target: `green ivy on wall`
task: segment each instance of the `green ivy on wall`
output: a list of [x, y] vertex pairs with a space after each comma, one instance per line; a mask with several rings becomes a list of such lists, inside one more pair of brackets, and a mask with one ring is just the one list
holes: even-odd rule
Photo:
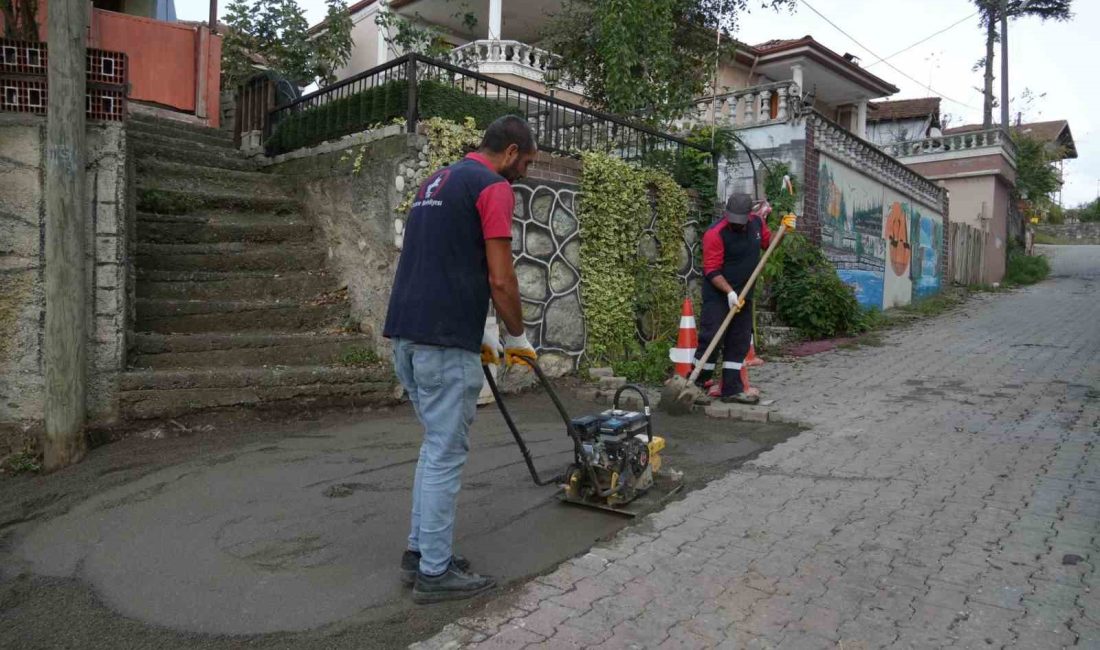
[[461, 124], [449, 119], [434, 117], [419, 124], [428, 141], [428, 153], [427, 166], [420, 168], [413, 182], [406, 184], [405, 195], [396, 210], [399, 216], [405, 216], [411, 207], [412, 200], [421, 183], [434, 171], [456, 162], [478, 146], [484, 133], [478, 126], [474, 118], [466, 116]]
[[[639, 318], [650, 319], [647, 328], [654, 343], [670, 336], [678, 321], [679, 299], [683, 292], [676, 275], [680, 262], [681, 226], [689, 211], [687, 193], [667, 174], [659, 171], [640, 169], [604, 153], [582, 152], [581, 191], [577, 215], [581, 225], [581, 293], [588, 334], [588, 355], [592, 363], [612, 363], [635, 356], [639, 351], [637, 324]], [[657, 215], [655, 233], [658, 245], [657, 262], [651, 263], [637, 251], [652, 209]]]
[[687, 193], [668, 175], [658, 171], [648, 170], [645, 175], [652, 196], [655, 216], [655, 236], [659, 245], [656, 267], [639, 274], [638, 309], [642, 317], [648, 321], [644, 330], [649, 333], [648, 338], [653, 341], [674, 340], [678, 332], [681, 303], [684, 291], [677, 274], [681, 264], [683, 225], [690, 213], [691, 207]]

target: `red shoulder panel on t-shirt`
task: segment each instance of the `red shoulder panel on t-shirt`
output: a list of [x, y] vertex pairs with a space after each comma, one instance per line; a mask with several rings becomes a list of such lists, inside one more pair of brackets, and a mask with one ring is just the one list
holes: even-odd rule
[[512, 235], [511, 225], [515, 201], [513, 191], [510, 184], [506, 181], [501, 181], [485, 187], [481, 192], [476, 204], [481, 220], [484, 239], [505, 238], [510, 239]]

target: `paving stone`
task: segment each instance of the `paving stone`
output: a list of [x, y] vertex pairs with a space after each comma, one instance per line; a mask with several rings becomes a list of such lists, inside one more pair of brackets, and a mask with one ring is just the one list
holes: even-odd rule
[[[903, 332], [887, 332], [885, 347], [848, 350], [792, 362], [773, 362], [754, 372], [756, 382], [784, 392], [768, 418], [802, 423], [809, 429], [653, 516], [583, 558], [568, 563], [519, 592], [510, 605], [525, 613], [503, 624], [497, 634], [554, 634], [528, 647], [652, 648], [657, 647], [780, 648], [1038, 648], [1067, 646], [1100, 647], [1100, 584], [1095, 557], [1100, 528], [1100, 451], [1095, 430], [1100, 404], [1088, 391], [1100, 381], [1094, 350], [1100, 349], [1100, 304], [1093, 297], [1100, 274], [1100, 254], [1060, 248], [1053, 251], [1056, 276], [1039, 287], [974, 298], [960, 309]], [[444, 631], [450, 644], [488, 642], [474, 630], [452, 626]], [[714, 404], [709, 414], [730, 417], [730, 406]], [[1082, 561], [1064, 564], [1063, 557], [1072, 553]], [[599, 380], [616, 384], [611, 373]]]
[[708, 417], [724, 419], [733, 419], [745, 421], [764, 423], [768, 421], [769, 411], [768, 407], [738, 404], [731, 404], [715, 402], [705, 407], [704, 412]]

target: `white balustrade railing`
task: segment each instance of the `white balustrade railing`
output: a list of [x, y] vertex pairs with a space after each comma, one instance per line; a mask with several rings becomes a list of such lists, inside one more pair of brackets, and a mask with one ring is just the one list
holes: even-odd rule
[[994, 128], [987, 130], [937, 136], [917, 140], [900, 142], [883, 145], [883, 149], [893, 157], [904, 158], [953, 152], [976, 152], [982, 149], [1003, 149], [1010, 159], [1015, 160], [1016, 148], [1010, 136], [1001, 128]]
[[699, 98], [690, 112], [675, 123], [678, 128], [688, 130], [696, 126], [709, 125], [712, 121], [719, 125], [739, 128], [785, 122], [801, 114], [802, 109], [799, 85], [792, 81], [782, 81], [729, 92], [712, 97]]
[[[543, 49], [514, 40], [477, 40], [451, 50], [448, 54], [448, 62], [484, 74], [511, 74], [544, 83], [544, 76], [552, 64], [561, 61], [559, 56]], [[569, 90], [579, 90], [575, 84], [564, 80], [557, 86]]]

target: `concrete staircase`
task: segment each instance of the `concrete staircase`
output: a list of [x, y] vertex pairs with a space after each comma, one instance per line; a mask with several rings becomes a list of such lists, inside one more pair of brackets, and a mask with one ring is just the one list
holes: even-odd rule
[[129, 354], [130, 370], [123, 376], [121, 400], [124, 414], [131, 419], [170, 417], [212, 408], [241, 407], [298, 409], [319, 406], [372, 405], [391, 402], [393, 381], [390, 368], [372, 361], [370, 338], [346, 330], [350, 310], [339, 280], [325, 272], [326, 254], [311, 223], [303, 215], [299, 204], [277, 177], [259, 171], [254, 163], [232, 148], [231, 136], [222, 131], [142, 116], [132, 116], [129, 128], [137, 170], [136, 310]]

